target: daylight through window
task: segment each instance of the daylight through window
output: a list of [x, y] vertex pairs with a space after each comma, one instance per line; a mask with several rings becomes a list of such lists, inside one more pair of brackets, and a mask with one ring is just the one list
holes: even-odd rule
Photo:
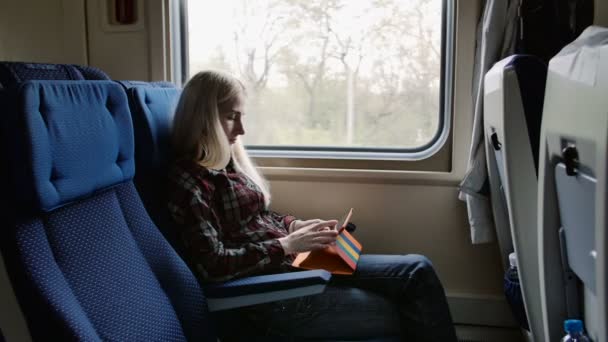
[[251, 147], [263, 145], [279, 147], [413, 149], [429, 144], [437, 135], [442, 121], [442, 12], [443, 0], [244, 0], [206, 1], [189, 0], [188, 5], [189, 75], [205, 69], [217, 69], [231, 72], [245, 83], [248, 95], [244, 142]]

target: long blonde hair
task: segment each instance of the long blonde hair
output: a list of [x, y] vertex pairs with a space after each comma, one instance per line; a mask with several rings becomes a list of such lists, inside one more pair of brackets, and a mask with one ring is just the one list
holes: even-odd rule
[[237, 141], [231, 146], [221, 125], [219, 107], [237, 101], [240, 96], [245, 96], [245, 88], [239, 80], [228, 74], [216, 71], [201, 71], [192, 77], [187, 83], [184, 88], [177, 106], [172, 127], [172, 144], [176, 159], [190, 159], [209, 169], [221, 170], [226, 167], [232, 157], [235, 169], [245, 175], [256, 184], [264, 195], [266, 207], [270, 202], [269, 186], [263, 177], [259, 174], [241, 142]]

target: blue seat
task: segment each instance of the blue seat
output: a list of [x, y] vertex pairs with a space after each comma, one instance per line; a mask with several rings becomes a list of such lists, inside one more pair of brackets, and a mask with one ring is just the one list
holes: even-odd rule
[[[38, 63], [24, 62], [0, 61], [0, 89], [8, 89], [12, 87], [16, 87], [29, 80], [110, 80], [109, 76], [102, 71], [93, 67], [69, 64], [60, 64]], [[5, 202], [9, 200], [3, 196], [0, 200], [0, 218], [4, 216]], [[4, 170], [0, 170], [0, 177], [4, 178]], [[0, 108], [0, 115], [4, 114], [5, 108]]]
[[2, 234], [2, 251], [21, 305], [24, 309], [34, 339], [123, 340], [214, 340], [214, 334], [206, 316], [206, 303], [198, 283], [190, 271], [149, 220], [131, 181], [134, 173], [134, 158], [131, 120], [125, 94], [119, 85], [111, 82], [86, 82], [36, 81], [25, 83], [4, 100], [3, 106], [9, 109], [1, 119], [4, 153], [8, 156], [10, 195], [13, 201], [11, 224]]
[[[216, 339], [201, 287], [186, 265], [162, 236], [147, 214], [131, 181], [135, 171], [132, 122], [125, 92], [118, 83], [107, 81], [29, 81], [17, 87], [12, 87], [1, 94], [0, 105], [5, 111], [0, 118], [1, 154], [4, 158], [8, 188], [5, 196], [10, 197], [9, 210], [0, 237], [0, 249], [33, 338], [37, 340], [133, 340], [204, 341]], [[305, 294], [320, 293], [331, 276], [322, 270], [290, 274], [257, 277], [250, 281], [234, 282], [213, 286], [215, 308], [222, 309], [253, 303], [247, 299], [252, 293], [258, 297], [273, 297], [269, 292], [279, 289], [276, 300], [302, 295], [301, 289], [306, 288]], [[286, 293], [293, 288], [301, 294]]]
[[[2, 89], [18, 86], [19, 84], [28, 80], [43, 79], [87, 80], [104, 79], [109, 79], [108, 75], [96, 68], [92, 67], [65, 64], [61, 65], [56, 64], [13, 62], [0, 62], [0, 93], [2, 93]], [[14, 296], [13, 286], [10, 283], [8, 278], [3, 277], [0, 281], [0, 287], [7, 291], [3, 295], [7, 296], [8, 302], [3, 303], [4, 309], [10, 311], [14, 317], [14, 321], [4, 323], [10, 324], [9, 329], [4, 331], [8, 338], [30, 339], [25, 326], [25, 321]], [[7, 196], [3, 196], [0, 200], [0, 221], [3, 227], [6, 223], [6, 211], [7, 203], [12, 200]], [[5, 168], [0, 168], [0, 177], [6, 180]], [[0, 108], [0, 115], [4, 115], [6, 108]], [[3, 259], [0, 255], [0, 262], [4, 263]]]
[[168, 200], [166, 183], [169, 164], [172, 160], [170, 142], [170, 126], [181, 91], [169, 82], [157, 82], [153, 83], [133, 81], [120, 81], [127, 93], [132, 114], [134, 128], [135, 148], [135, 163], [137, 171], [134, 178], [134, 182], [142, 200], [152, 219], [161, 230], [163, 234], [175, 248], [179, 250], [178, 236], [171, 228], [170, 217], [167, 207]]

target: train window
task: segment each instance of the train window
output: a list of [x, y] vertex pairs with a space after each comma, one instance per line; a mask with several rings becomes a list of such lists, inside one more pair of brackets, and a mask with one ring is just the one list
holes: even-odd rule
[[255, 0], [203, 1], [189, 0], [188, 5], [188, 76], [205, 69], [221, 69], [236, 75], [247, 86], [248, 100], [244, 141], [253, 156], [301, 157], [351, 159], [419, 159], [435, 152], [446, 139], [451, 101], [453, 53], [452, 49], [453, 17], [452, 1], [448, 0]]

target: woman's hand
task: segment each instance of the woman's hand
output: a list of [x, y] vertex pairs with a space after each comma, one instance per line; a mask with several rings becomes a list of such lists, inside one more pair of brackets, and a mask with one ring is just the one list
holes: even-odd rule
[[289, 225], [288, 232], [291, 233], [296, 231], [302, 228], [309, 226], [309, 225], [322, 222], [324, 220], [318, 219], [312, 219], [310, 220], [304, 220], [306, 221], [300, 220], [295, 220]]
[[[331, 228], [337, 224], [336, 220], [323, 221], [319, 220], [308, 220], [312, 222], [300, 227], [286, 236], [278, 239], [280, 242], [286, 254], [291, 254], [323, 249], [335, 243], [336, 238], [338, 234], [336, 230]], [[300, 221], [303, 222], [309, 222], [307, 221]]]

